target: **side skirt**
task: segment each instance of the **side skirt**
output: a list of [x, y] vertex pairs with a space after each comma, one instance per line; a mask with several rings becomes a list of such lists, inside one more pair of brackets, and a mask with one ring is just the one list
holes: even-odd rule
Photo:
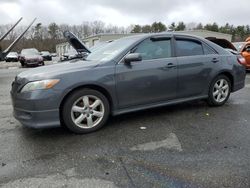
[[131, 112], [143, 110], [154, 108], [165, 106], [167, 106], [181, 103], [191, 101], [205, 99], [209, 97], [206, 95], [202, 95], [204, 96], [192, 97], [188, 98], [180, 99], [169, 101], [163, 101], [155, 103], [154, 103], [143, 105], [134, 106], [126, 108], [114, 110], [112, 113], [113, 117], [114, 116]]

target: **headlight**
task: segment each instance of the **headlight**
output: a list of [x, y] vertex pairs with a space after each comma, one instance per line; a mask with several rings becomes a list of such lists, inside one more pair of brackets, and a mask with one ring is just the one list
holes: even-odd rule
[[47, 80], [35, 81], [27, 83], [21, 90], [21, 92], [34, 91], [34, 90], [49, 89], [54, 87], [59, 81], [59, 79], [49, 79], [51, 80]]

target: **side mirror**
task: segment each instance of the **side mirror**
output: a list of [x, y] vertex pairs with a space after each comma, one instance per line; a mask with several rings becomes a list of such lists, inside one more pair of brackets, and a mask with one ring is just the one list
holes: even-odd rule
[[142, 57], [140, 53], [132, 53], [127, 55], [126, 55], [124, 59], [125, 63], [130, 63], [136, 61], [142, 61]]

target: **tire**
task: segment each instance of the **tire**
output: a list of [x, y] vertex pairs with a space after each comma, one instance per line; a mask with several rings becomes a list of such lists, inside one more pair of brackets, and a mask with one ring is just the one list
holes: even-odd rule
[[101, 128], [105, 124], [108, 119], [110, 112], [110, 107], [109, 103], [107, 99], [103, 94], [98, 91], [90, 89], [82, 89], [76, 91], [69, 95], [63, 105], [62, 110], [61, 117], [64, 125], [71, 131], [78, 134], [88, 133], [93, 132]]
[[229, 98], [230, 96], [231, 91], [231, 87], [232, 85], [230, 80], [227, 76], [223, 75], [220, 75], [216, 77], [211, 84], [209, 90], [209, 96], [207, 100], [208, 104], [211, 106], [221, 106], [225, 104]]
[[44, 66], [45, 65], [44, 60], [42, 63], [41, 61], [41, 66]]
[[25, 65], [24, 61], [20, 61], [22, 67], [26, 66]]

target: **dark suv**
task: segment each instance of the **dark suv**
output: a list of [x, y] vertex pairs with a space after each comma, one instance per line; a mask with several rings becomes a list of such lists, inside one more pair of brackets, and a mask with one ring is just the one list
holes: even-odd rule
[[109, 115], [116, 115], [160, 106], [169, 105], [195, 100], [206, 99], [210, 106], [220, 106], [226, 103], [231, 93], [243, 88], [245, 83], [245, 68], [241, 65], [243, 57], [233, 54], [208, 40], [188, 35], [174, 33], [148, 34], [131, 36], [113, 41], [91, 52], [70, 32], [66, 32], [65, 36], [75, 49], [79, 52], [89, 54], [83, 59], [77, 59], [62, 63], [38, 68], [20, 73], [13, 82], [11, 93], [14, 109], [14, 115], [23, 125], [36, 128], [56, 126], [63, 124], [72, 131], [78, 133], [85, 133], [94, 131], [102, 127], [108, 119]]

